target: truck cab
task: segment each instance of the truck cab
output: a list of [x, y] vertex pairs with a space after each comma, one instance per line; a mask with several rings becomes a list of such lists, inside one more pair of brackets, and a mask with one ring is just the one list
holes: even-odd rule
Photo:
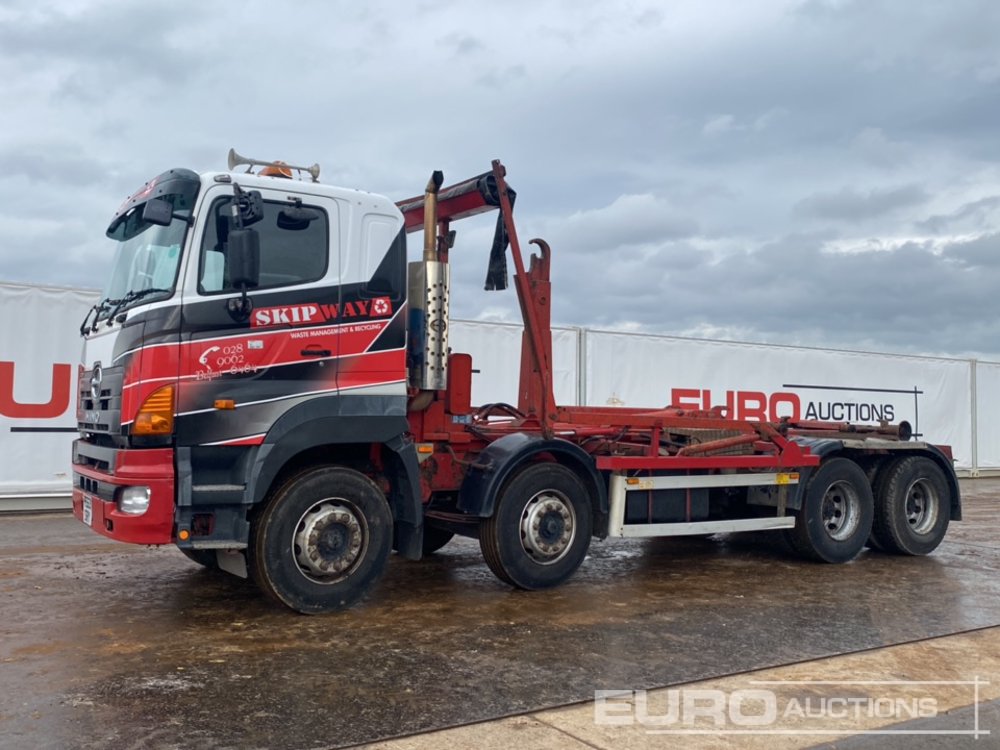
[[[406, 239], [400, 210], [384, 196], [275, 176], [194, 172], [176, 168], [157, 176], [122, 204], [106, 232], [116, 244], [113, 268], [103, 298], [85, 322], [83, 363], [79, 381], [78, 423], [81, 435], [74, 448], [75, 477], [74, 506], [79, 516], [97, 531], [122, 541], [149, 544], [181, 543], [206, 560], [216, 550], [246, 547], [248, 475], [269, 474], [267, 455], [348, 439], [353, 444], [406, 432]], [[233, 283], [230, 232], [246, 232], [249, 223], [259, 242], [250, 297]], [[239, 221], [235, 184], [242, 195], [253, 195], [252, 212]], [[323, 435], [324, 414], [337, 425]], [[265, 441], [279, 431], [286, 439]]]

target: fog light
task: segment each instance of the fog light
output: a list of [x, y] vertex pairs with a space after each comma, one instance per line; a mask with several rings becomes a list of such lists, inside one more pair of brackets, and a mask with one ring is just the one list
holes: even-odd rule
[[145, 513], [149, 506], [150, 498], [150, 488], [143, 486], [131, 486], [123, 489], [120, 493], [117, 503], [118, 510], [124, 514], [139, 515]]

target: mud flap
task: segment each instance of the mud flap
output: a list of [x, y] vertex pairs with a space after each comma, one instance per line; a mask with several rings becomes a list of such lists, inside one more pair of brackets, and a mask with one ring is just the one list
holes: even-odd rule
[[218, 567], [223, 571], [244, 579], [248, 578], [248, 576], [245, 553], [240, 550], [229, 550], [219, 549], [216, 552]]

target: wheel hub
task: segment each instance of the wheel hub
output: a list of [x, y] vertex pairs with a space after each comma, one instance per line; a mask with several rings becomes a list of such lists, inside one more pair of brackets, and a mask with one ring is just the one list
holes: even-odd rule
[[919, 479], [910, 485], [907, 491], [905, 507], [906, 520], [913, 532], [919, 534], [926, 534], [936, 525], [939, 499], [933, 485], [923, 479]]
[[571, 503], [562, 494], [552, 490], [547, 490], [538, 493], [529, 500], [522, 513], [520, 528], [521, 541], [524, 551], [536, 562], [543, 564], [551, 564], [562, 558], [570, 548], [576, 533], [576, 519]]
[[344, 500], [328, 499], [313, 505], [301, 518], [297, 525], [293, 540], [293, 547], [300, 570], [306, 577], [321, 583], [328, 583], [340, 578], [355, 568], [362, 557], [367, 540], [367, 528], [363, 516], [351, 505]]
[[827, 489], [823, 499], [822, 510], [822, 517], [825, 530], [832, 539], [840, 541], [850, 538], [857, 528], [860, 521], [861, 510], [860, 499], [855, 489], [846, 482], [836, 482]]

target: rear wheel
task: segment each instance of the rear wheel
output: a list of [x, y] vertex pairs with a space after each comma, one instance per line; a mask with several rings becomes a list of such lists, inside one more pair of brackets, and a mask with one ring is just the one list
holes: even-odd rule
[[881, 548], [890, 553], [908, 555], [925, 555], [934, 550], [942, 541], [949, 525], [951, 492], [943, 470], [933, 461], [925, 457], [913, 456], [897, 460], [886, 469], [884, 480], [878, 484], [873, 535]]
[[265, 592], [296, 611], [312, 614], [345, 609], [363, 597], [382, 575], [390, 552], [393, 528], [392, 516], [384, 494], [370, 479], [353, 470], [340, 467], [319, 467], [299, 474], [273, 494], [252, 524], [248, 566], [254, 580]]
[[[879, 487], [886, 474], [886, 463], [875, 461], [865, 468], [866, 475], [873, 492], [873, 499], [879, 496]], [[876, 538], [873, 525], [873, 529], [866, 542], [865, 546], [876, 551], [884, 551]]]
[[515, 475], [500, 492], [493, 515], [483, 521], [480, 530], [480, 545], [485, 559], [492, 572], [503, 581], [519, 588], [532, 590], [553, 587], [568, 579], [576, 570], [586, 556], [592, 532], [592, 514], [588, 492], [575, 474], [564, 466], [552, 463], [540, 463], [527, 466]]
[[872, 527], [874, 505], [872, 491], [865, 473], [857, 464], [847, 458], [833, 458], [824, 462], [810, 479], [805, 491], [802, 508], [797, 513], [796, 526], [785, 533], [791, 545], [802, 557], [829, 563], [842, 563], [851, 560], [861, 551], [869, 537]]

